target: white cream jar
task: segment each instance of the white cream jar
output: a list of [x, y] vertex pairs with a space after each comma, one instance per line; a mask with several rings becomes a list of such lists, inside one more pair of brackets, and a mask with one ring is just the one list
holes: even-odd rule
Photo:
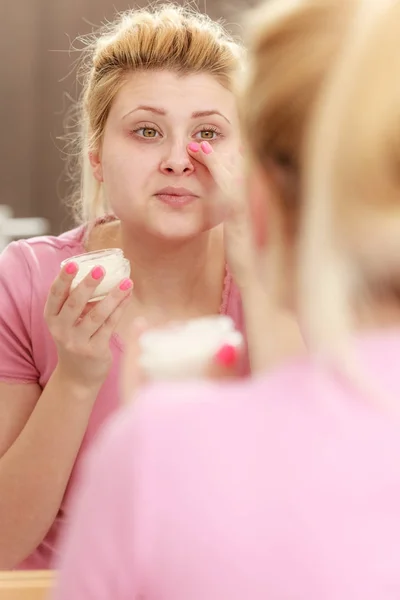
[[89, 252], [68, 258], [61, 263], [61, 269], [67, 264], [72, 262], [76, 263], [78, 267], [78, 271], [72, 282], [71, 291], [87, 276], [94, 267], [99, 266], [103, 267], [105, 274], [104, 278], [94, 290], [92, 296], [89, 301], [91, 302], [100, 300], [106, 296], [111, 289], [119, 284], [124, 279], [130, 276], [130, 262], [125, 258], [122, 250], [117, 248], [113, 248], [104, 250]]
[[223, 346], [228, 345], [238, 348], [243, 344], [243, 338], [240, 332], [236, 330], [232, 318], [225, 316], [218, 315], [207, 317], [197, 318], [181, 323], [174, 323], [162, 328], [149, 330], [143, 333], [138, 341], [141, 352], [139, 363], [146, 377], [151, 380], [164, 379], [186, 379], [200, 377], [204, 375], [213, 358]]

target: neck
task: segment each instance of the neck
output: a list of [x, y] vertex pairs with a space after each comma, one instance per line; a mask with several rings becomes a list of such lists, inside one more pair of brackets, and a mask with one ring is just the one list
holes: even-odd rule
[[218, 310], [222, 292], [225, 264], [222, 234], [222, 228], [217, 228], [203, 233], [192, 239], [173, 243], [148, 236], [137, 236], [121, 226], [121, 244], [125, 257], [131, 262], [131, 274], [135, 287], [135, 302], [144, 314], [160, 310], [171, 319], [194, 316]]

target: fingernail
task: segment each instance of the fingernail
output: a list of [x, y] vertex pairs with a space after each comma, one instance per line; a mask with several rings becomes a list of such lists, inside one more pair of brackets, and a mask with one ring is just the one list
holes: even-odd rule
[[91, 272], [91, 275], [94, 280], [98, 280], [104, 276], [105, 272], [104, 268], [100, 266], [97, 266], [93, 268]]
[[237, 351], [235, 347], [228, 344], [224, 344], [218, 351], [214, 357], [215, 362], [223, 366], [228, 367], [234, 365], [237, 359]]
[[213, 152], [213, 148], [212, 147], [209, 143], [210, 142], [205, 141], [201, 143], [201, 147], [204, 153], [208, 155], [209, 154]]
[[197, 143], [193, 142], [189, 144], [188, 147], [192, 152], [198, 152], [200, 149], [200, 145]]
[[65, 272], [70, 275], [75, 274], [78, 270], [78, 265], [74, 262], [68, 262], [65, 268]]
[[120, 283], [119, 288], [122, 291], [126, 291], [132, 288], [133, 286], [133, 281], [128, 278], [126, 279], [125, 279]]

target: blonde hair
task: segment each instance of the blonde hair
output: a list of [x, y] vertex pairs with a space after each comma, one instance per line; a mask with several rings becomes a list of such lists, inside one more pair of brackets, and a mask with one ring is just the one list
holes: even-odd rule
[[109, 207], [99, 184], [93, 176], [88, 157], [89, 152], [98, 150], [101, 143], [105, 125], [114, 98], [125, 82], [126, 76], [134, 71], [157, 70], [170, 70], [182, 76], [197, 73], [207, 73], [216, 78], [224, 87], [231, 88], [235, 74], [240, 66], [242, 51], [241, 46], [231, 38], [221, 25], [208, 17], [189, 8], [172, 4], [163, 4], [149, 9], [127, 11], [120, 14], [116, 21], [103, 28], [100, 33], [89, 40], [85, 53], [82, 70], [83, 76], [83, 91], [79, 111], [79, 120], [81, 127], [78, 152], [80, 176], [79, 185], [75, 192], [75, 206], [78, 219], [89, 222], [108, 213]]
[[358, 26], [346, 45], [317, 108], [309, 142], [307, 177], [305, 183], [305, 205], [300, 260], [299, 284], [301, 313], [311, 347], [347, 361], [349, 345], [348, 339], [353, 327], [352, 304], [356, 298], [365, 298], [367, 287], [374, 293], [380, 292], [380, 287], [396, 289], [400, 272], [400, 2], [392, 0], [379, 0], [378, 3], [365, 2], [358, 15]]
[[396, 0], [273, 0], [256, 15], [258, 22], [251, 31], [250, 66], [241, 107], [245, 135], [254, 160], [268, 170], [271, 161], [295, 170], [299, 176], [295, 195], [290, 198], [295, 206], [288, 206], [283, 193], [282, 214], [295, 210], [298, 279], [297, 294], [300, 324], [310, 350], [343, 375], [370, 399], [394, 408], [393, 400], [362, 368], [350, 340], [355, 303], [364, 297], [367, 288], [376, 294], [382, 285], [395, 288], [400, 272], [400, 2]]
[[[353, 17], [358, 0], [269, 0], [251, 14], [249, 26], [249, 59], [242, 90], [239, 94], [244, 137], [254, 161], [267, 169], [270, 163], [283, 166], [297, 176], [301, 175], [303, 163], [303, 149], [306, 133], [314, 106], [327, 76], [336, 59]], [[293, 194], [281, 194], [285, 215], [297, 224], [300, 205], [299, 193], [300, 185], [296, 185]]]

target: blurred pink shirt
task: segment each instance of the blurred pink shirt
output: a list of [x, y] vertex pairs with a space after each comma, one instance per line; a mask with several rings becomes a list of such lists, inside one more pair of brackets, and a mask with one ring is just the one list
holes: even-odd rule
[[[60, 579], [53, 600], [398, 600], [400, 596], [400, 421], [371, 405], [345, 380], [304, 360], [287, 365], [270, 375], [237, 383], [196, 382], [148, 387], [135, 404], [119, 413], [102, 433], [82, 475], [82, 487], [77, 497], [73, 519], [64, 543]], [[400, 400], [400, 331], [364, 336], [359, 347], [366, 373], [372, 373], [387, 393]]]
[[[59, 273], [61, 261], [84, 252], [84, 239], [86, 228], [82, 226], [58, 236], [44, 236], [12, 243], [0, 254], [0, 381], [8, 383], [37, 383], [44, 389], [57, 363], [56, 347], [43, 317], [45, 303], [52, 283]], [[90, 446], [100, 427], [119, 405], [118, 382], [120, 363], [124, 345], [118, 335], [113, 334], [110, 345], [113, 357], [112, 367], [95, 403], [77, 461], [77, 464]], [[68, 505], [70, 493], [74, 486], [76, 469], [74, 468], [62, 505], [56, 518], [46, 537], [38, 547], [19, 567], [26, 569], [46, 569], [50, 567], [57, 550], [59, 534], [68, 516]], [[239, 329], [243, 331], [244, 327], [240, 295], [229, 273], [227, 272], [221, 304], [220, 312], [231, 316]], [[248, 364], [244, 360], [243, 372], [247, 372]]]

